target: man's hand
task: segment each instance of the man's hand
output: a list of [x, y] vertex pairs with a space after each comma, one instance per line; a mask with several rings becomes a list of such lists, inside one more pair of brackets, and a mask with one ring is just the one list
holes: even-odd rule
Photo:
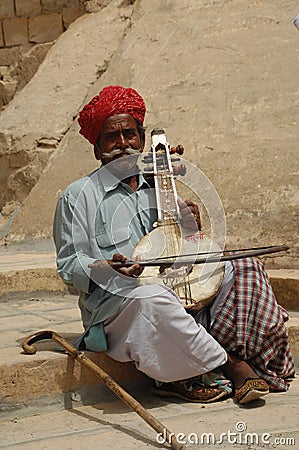
[[182, 221], [182, 225], [186, 228], [191, 230], [195, 232], [201, 230], [201, 223], [199, 209], [197, 205], [191, 201], [188, 200], [184, 201], [180, 199], [178, 199], [178, 203], [180, 210]]
[[[111, 276], [111, 272], [106, 270], [111, 267], [118, 272], [123, 275], [136, 278], [142, 273], [144, 267], [137, 263], [132, 265], [128, 267], [113, 267], [112, 264], [105, 260], [97, 260], [92, 263], [88, 265], [92, 270], [92, 278], [97, 277], [103, 277], [108, 275]], [[128, 259], [126, 257], [120, 254], [114, 254], [112, 258], [112, 262], [124, 262]]]
[[[144, 269], [144, 267], [137, 263], [128, 267], [124, 267], [116, 268], [115, 270], [124, 275], [129, 277], [133, 277], [135, 278], [139, 276], [140, 276]], [[120, 254], [114, 254], [112, 258], [113, 263], [114, 262], [124, 262], [128, 259], [126, 257]]]

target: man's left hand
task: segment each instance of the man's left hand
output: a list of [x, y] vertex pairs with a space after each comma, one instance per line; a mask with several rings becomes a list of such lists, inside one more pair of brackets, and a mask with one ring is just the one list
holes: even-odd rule
[[198, 206], [193, 202], [189, 200], [184, 201], [180, 199], [178, 199], [178, 203], [181, 215], [181, 222], [183, 226], [184, 227], [191, 230], [195, 232], [201, 230], [201, 225], [200, 214]]

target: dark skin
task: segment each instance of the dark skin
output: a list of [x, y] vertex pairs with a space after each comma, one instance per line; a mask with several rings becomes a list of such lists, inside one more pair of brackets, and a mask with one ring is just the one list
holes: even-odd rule
[[[124, 149], [128, 147], [138, 150], [142, 154], [145, 143], [140, 136], [136, 121], [133, 117], [127, 114], [118, 114], [110, 117], [106, 119], [102, 127], [100, 135], [94, 148], [95, 157], [105, 165], [112, 161], [126, 156], [125, 152], [110, 158], [105, 157], [102, 153], [109, 153], [117, 148]], [[232, 354], [227, 354], [227, 361], [221, 368], [226, 376], [234, 381], [236, 388], [240, 387], [243, 383], [246, 377], [258, 378], [256, 374], [246, 362], [241, 360]], [[198, 206], [191, 201], [186, 201], [178, 200], [183, 226], [194, 232], [200, 230], [200, 216]], [[122, 274], [131, 277], [137, 277], [142, 273], [143, 269], [142, 265], [138, 264], [134, 264], [129, 267], [118, 268], [118, 271]], [[122, 180], [130, 186], [133, 191], [136, 191], [138, 184], [137, 174]], [[126, 262], [126, 257], [120, 254], [114, 254], [111, 260], [115, 261]], [[89, 266], [94, 270], [103, 268], [103, 261], [96, 261]]]

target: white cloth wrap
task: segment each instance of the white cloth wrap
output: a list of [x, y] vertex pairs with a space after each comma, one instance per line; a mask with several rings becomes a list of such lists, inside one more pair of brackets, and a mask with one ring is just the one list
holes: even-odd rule
[[227, 359], [226, 352], [206, 330], [202, 325], [198, 324], [185, 310], [180, 300], [174, 292], [161, 285], [139, 286], [132, 293], [131, 297], [123, 302], [120, 310], [116, 315], [105, 322], [105, 331], [108, 342], [108, 355], [120, 362], [134, 361], [137, 368], [153, 379], [165, 382], [169, 382], [189, 378], [212, 370], [224, 364]]

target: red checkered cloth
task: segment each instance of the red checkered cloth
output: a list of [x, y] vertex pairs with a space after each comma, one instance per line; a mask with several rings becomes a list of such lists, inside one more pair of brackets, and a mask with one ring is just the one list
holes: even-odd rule
[[285, 309], [278, 305], [267, 275], [261, 262], [251, 257], [234, 261], [235, 277], [235, 282], [228, 295], [221, 310], [216, 317], [211, 327], [210, 332], [215, 338], [227, 351], [239, 355], [241, 359], [246, 360], [257, 374], [267, 381], [272, 390], [285, 391], [289, 385], [285, 378], [294, 376], [295, 371], [294, 362], [290, 351], [285, 323], [288, 319], [288, 314]]

